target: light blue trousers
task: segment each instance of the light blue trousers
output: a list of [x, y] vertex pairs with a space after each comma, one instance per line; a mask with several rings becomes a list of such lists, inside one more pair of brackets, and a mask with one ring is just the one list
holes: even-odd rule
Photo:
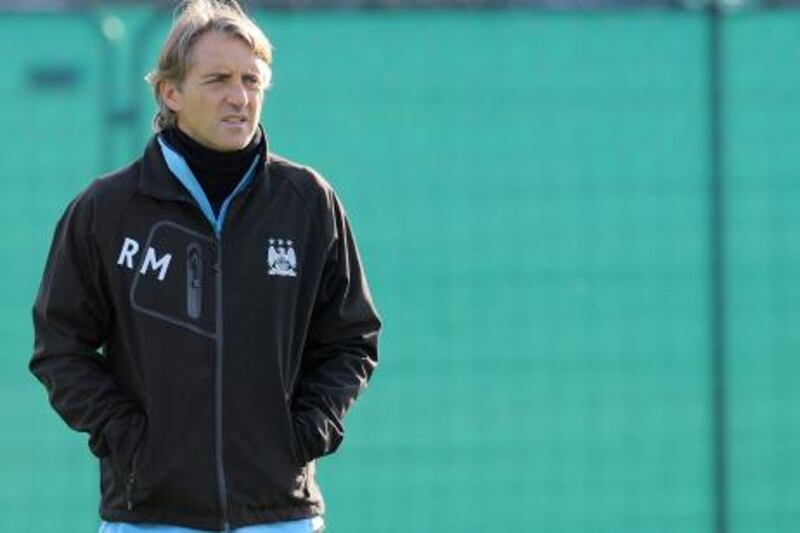
[[[314, 517], [309, 519], [251, 526], [230, 530], [230, 533], [313, 533], [322, 529], [324, 523], [321, 517]], [[200, 530], [175, 526], [158, 524], [134, 524], [114, 522], [102, 522], [98, 533], [213, 533], [206, 530]]]

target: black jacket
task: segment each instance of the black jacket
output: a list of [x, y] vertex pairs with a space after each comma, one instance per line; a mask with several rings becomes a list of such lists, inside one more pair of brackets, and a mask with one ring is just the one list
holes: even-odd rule
[[58, 224], [34, 310], [35, 348], [29, 368], [48, 390], [51, 404], [72, 429], [89, 433], [91, 451], [101, 459], [101, 517], [110, 521], [169, 523], [203, 529], [219, 529], [322, 515], [323, 501], [314, 477], [315, 459], [335, 451], [343, 439], [342, 419], [377, 365], [377, 340], [380, 327], [345, 214], [331, 187], [313, 171], [267, 153], [264, 147], [253, 181], [232, 200], [219, 236], [186, 190], [170, 172], [154, 136], [141, 159], [118, 172], [98, 180], [73, 201]]

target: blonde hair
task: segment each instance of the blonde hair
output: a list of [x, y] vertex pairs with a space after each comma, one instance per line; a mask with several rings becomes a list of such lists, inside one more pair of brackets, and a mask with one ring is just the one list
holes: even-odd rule
[[153, 131], [158, 132], [169, 126], [175, 126], [177, 118], [175, 112], [168, 107], [161, 97], [161, 88], [164, 82], [169, 81], [180, 85], [184, 80], [190, 64], [192, 48], [199, 37], [210, 31], [218, 31], [237, 38], [249, 46], [258, 58], [265, 63], [263, 86], [265, 91], [271, 84], [272, 46], [268, 39], [253, 21], [245, 13], [235, 0], [186, 0], [179, 7], [170, 32], [161, 50], [156, 68], [144, 78], [152, 86], [158, 107], [153, 122]]

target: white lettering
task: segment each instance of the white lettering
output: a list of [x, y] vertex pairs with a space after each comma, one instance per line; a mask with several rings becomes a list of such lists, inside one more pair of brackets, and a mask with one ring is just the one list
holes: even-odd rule
[[159, 270], [158, 280], [162, 282], [166, 275], [171, 259], [171, 254], [166, 254], [159, 259], [157, 258], [155, 250], [152, 248], [148, 248], [147, 252], [140, 271], [141, 274], [146, 274], [148, 268], [152, 270]]
[[138, 253], [139, 245], [137, 241], [126, 237], [121, 250], [117, 263], [119, 265], [125, 264], [129, 269], [133, 269], [133, 257]]

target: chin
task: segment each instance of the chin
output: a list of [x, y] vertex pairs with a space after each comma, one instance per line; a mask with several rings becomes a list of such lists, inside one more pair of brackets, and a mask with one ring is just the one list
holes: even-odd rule
[[246, 147], [253, 137], [255, 131], [248, 132], [250, 133], [220, 138], [217, 144], [219, 151], [233, 151], [240, 150]]
[[221, 151], [237, 151], [242, 149], [246, 147], [248, 143], [246, 142], [243, 142], [239, 143], [229, 143], [227, 144], [222, 146]]
[[229, 139], [231, 138], [220, 140], [216, 145], [216, 150], [224, 152], [236, 151], [244, 148], [248, 145], [250, 137], [245, 138], [237, 139]]

